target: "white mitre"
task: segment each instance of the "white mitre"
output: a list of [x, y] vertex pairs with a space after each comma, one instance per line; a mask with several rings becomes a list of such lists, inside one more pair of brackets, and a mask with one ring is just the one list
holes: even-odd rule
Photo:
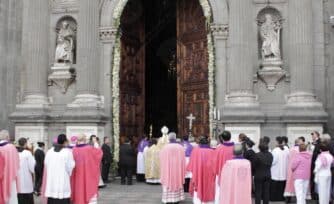
[[164, 145], [169, 143], [168, 136], [169, 129], [165, 126], [163, 126], [161, 130], [162, 134], [162, 137], [159, 138], [158, 145], [161, 149]]
[[168, 134], [169, 130], [166, 126], [163, 126], [161, 130], [163, 136], [166, 136]]

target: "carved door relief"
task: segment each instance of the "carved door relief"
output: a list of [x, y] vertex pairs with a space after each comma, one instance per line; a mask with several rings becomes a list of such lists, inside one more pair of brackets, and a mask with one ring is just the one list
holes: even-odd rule
[[135, 1], [129, 1], [124, 9], [121, 19], [121, 52], [120, 75], [120, 136], [123, 137], [141, 136], [144, 132], [145, 110], [145, 49], [144, 45], [145, 35], [145, 31], [144, 18], [142, 14], [136, 7], [141, 6]]
[[193, 136], [199, 136], [204, 134], [209, 135], [209, 119], [208, 68], [207, 32], [206, 25], [206, 20], [202, 10], [202, 8], [198, 1], [190, 0], [179, 0], [177, 3], [177, 64], [178, 108], [178, 125], [179, 133], [183, 135], [188, 134], [189, 122], [186, 118], [191, 112], [196, 118], [193, 124]]

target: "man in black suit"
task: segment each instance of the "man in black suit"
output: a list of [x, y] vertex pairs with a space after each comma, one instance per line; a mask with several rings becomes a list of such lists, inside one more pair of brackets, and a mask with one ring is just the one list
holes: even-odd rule
[[104, 183], [110, 183], [110, 181], [108, 179], [110, 168], [112, 161], [112, 156], [110, 144], [110, 140], [109, 137], [104, 137], [104, 142], [101, 148], [103, 152], [102, 163], [102, 168], [101, 175]]
[[127, 183], [128, 185], [132, 185], [132, 178], [133, 172], [136, 162], [136, 155], [134, 150], [130, 143], [130, 139], [129, 138], [125, 138], [125, 143], [120, 145], [120, 156], [119, 163], [121, 175], [121, 184], [124, 185], [126, 177], [127, 177]]
[[38, 196], [40, 195], [40, 191], [42, 183], [43, 178], [44, 162], [45, 155], [44, 151], [45, 143], [43, 142], [37, 142], [38, 146], [38, 147], [35, 152], [34, 155], [36, 161], [35, 170], [35, 180], [34, 193]]
[[255, 204], [261, 204], [261, 200], [263, 200], [263, 204], [269, 204], [270, 189], [271, 175], [271, 166], [273, 161], [273, 157], [271, 153], [268, 150], [268, 145], [265, 141], [261, 140], [259, 146], [260, 152], [256, 154], [254, 161], [254, 164], [256, 167], [254, 171], [255, 194]]
[[318, 200], [318, 194], [316, 192], [314, 180], [314, 173], [313, 173], [315, 166], [315, 162], [319, 154], [321, 153], [320, 148], [320, 136], [319, 132], [315, 131], [311, 133], [312, 138], [313, 142], [312, 145], [313, 143], [314, 148], [312, 156], [311, 171], [310, 187], [311, 195], [313, 200]]

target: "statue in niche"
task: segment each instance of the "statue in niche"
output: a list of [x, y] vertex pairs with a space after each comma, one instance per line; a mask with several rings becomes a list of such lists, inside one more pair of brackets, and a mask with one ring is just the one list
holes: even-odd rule
[[75, 32], [73, 28], [70, 25], [68, 21], [64, 20], [61, 24], [61, 28], [57, 34], [57, 38], [55, 56], [55, 62], [58, 63], [69, 63], [73, 64], [74, 62], [74, 57], [75, 43], [74, 45]]
[[281, 24], [279, 20], [274, 20], [272, 16], [272, 15], [267, 13], [264, 17], [264, 21], [260, 27], [260, 34], [262, 41], [262, 50], [261, 48], [262, 54], [262, 58], [264, 61], [270, 59], [276, 59], [280, 60], [281, 59], [280, 48], [280, 34]]

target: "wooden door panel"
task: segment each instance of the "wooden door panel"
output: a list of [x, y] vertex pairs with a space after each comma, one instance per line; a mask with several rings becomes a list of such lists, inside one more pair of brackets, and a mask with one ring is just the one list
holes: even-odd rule
[[177, 4], [177, 60], [177, 72], [178, 94], [178, 127], [180, 134], [188, 134], [189, 122], [186, 118], [191, 112], [196, 118], [193, 124], [193, 135], [197, 136], [205, 134], [209, 134], [209, 112], [208, 79], [208, 62], [207, 39], [206, 21], [201, 7], [198, 1], [194, 0], [179, 0]]
[[138, 4], [133, 1], [129, 1], [123, 12], [121, 20], [121, 52], [120, 75], [120, 135], [123, 137], [141, 136], [144, 132], [145, 110], [145, 47], [143, 46], [145, 38], [145, 30], [143, 16], [133, 16], [136, 12]]

